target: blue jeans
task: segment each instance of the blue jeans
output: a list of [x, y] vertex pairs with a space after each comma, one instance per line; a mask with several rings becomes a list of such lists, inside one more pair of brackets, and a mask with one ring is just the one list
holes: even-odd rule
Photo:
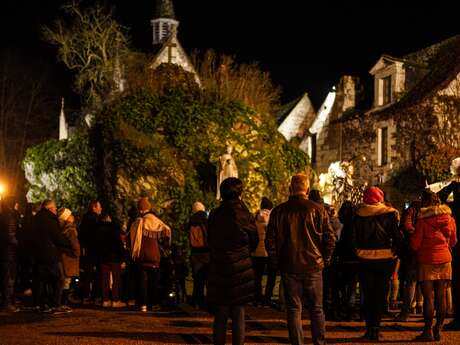
[[282, 276], [285, 292], [287, 318], [289, 337], [291, 344], [299, 345], [304, 343], [304, 339], [302, 325], [302, 308], [303, 296], [306, 295], [309, 302], [309, 308], [311, 323], [311, 329], [313, 344], [318, 345], [325, 345], [325, 318], [323, 308], [323, 292], [322, 271], [301, 274], [284, 274]]
[[245, 336], [245, 319], [244, 306], [228, 305], [221, 305], [216, 307], [213, 330], [214, 345], [225, 345], [226, 339], [227, 321], [230, 316], [232, 320], [232, 345], [243, 345]]

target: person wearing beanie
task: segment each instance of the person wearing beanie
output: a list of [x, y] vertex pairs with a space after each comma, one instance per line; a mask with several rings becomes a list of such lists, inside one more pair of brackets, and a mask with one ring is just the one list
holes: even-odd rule
[[325, 337], [326, 327], [323, 305], [323, 279], [322, 270], [330, 264], [335, 245], [335, 234], [330, 224], [328, 214], [322, 205], [308, 199], [309, 185], [308, 175], [302, 174], [297, 174], [291, 177], [289, 201], [279, 205], [271, 211], [265, 242], [270, 259], [280, 270], [285, 293], [289, 337], [291, 344], [299, 345], [304, 343], [304, 339], [302, 327], [302, 310], [304, 294], [308, 296], [313, 345], [322, 345], [326, 343]]
[[257, 230], [253, 217], [244, 203], [240, 198], [243, 191], [242, 181], [234, 177], [229, 177], [220, 184], [220, 193], [223, 199], [220, 205], [210, 213], [208, 227], [208, 239], [210, 251], [210, 258], [208, 288], [208, 302], [214, 309], [213, 337], [215, 345], [225, 345], [226, 339], [227, 321], [230, 316], [232, 320], [232, 345], [244, 345], [245, 331], [245, 319], [244, 308], [245, 304], [253, 300], [255, 291], [253, 266], [250, 254], [255, 248], [257, 244]]
[[385, 311], [390, 279], [394, 270], [396, 256], [402, 242], [402, 235], [398, 227], [399, 214], [397, 210], [384, 204], [384, 192], [379, 188], [374, 186], [365, 190], [363, 197], [364, 203], [357, 207], [354, 214], [352, 227], [354, 244], [360, 263], [360, 279], [364, 300], [364, 315], [366, 323], [366, 331], [362, 339], [366, 341], [379, 341], [380, 322]]
[[197, 309], [205, 307], [205, 297], [204, 293], [209, 269], [210, 252], [208, 244], [208, 218], [205, 205], [198, 201], [192, 205], [192, 214], [187, 225], [186, 231], [189, 233], [191, 256], [191, 263], [193, 282], [192, 304]]
[[153, 304], [152, 311], [160, 311], [160, 272], [161, 246], [164, 244], [170, 247], [171, 241], [171, 229], [151, 211], [151, 205], [147, 197], [142, 197], [138, 202], [138, 207], [140, 216], [135, 220], [130, 229], [131, 257], [138, 266], [139, 280], [139, 296], [140, 308], [142, 312], [147, 312], [148, 291], [151, 291]]
[[62, 303], [59, 309], [62, 312], [71, 312], [72, 310], [68, 305], [68, 299], [72, 277], [78, 277], [80, 269], [79, 263], [80, 251], [80, 244], [78, 238], [78, 234], [74, 216], [70, 210], [66, 208], [62, 208], [58, 210], [57, 215], [62, 234], [70, 243], [70, 247], [63, 251], [61, 264], [63, 276], [62, 287]]

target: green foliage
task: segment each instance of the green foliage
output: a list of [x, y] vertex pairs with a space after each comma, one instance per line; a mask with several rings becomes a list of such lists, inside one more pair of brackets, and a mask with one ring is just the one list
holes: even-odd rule
[[276, 124], [269, 115], [256, 115], [253, 110], [238, 102], [218, 100], [204, 90], [191, 92], [177, 85], [158, 94], [149, 89], [135, 90], [109, 104], [97, 115], [97, 120], [103, 127], [104, 148], [110, 148], [119, 173], [117, 179], [118, 200], [123, 200], [123, 204], [112, 209], [124, 209], [142, 194], [150, 196], [158, 210], [177, 229], [181, 229], [190, 214], [191, 205], [198, 200], [203, 201], [209, 208], [217, 204], [215, 199], [217, 164], [219, 156], [224, 153], [228, 142], [234, 147], [233, 155], [237, 164], [239, 176], [245, 184], [244, 200], [253, 211], [257, 209], [262, 196], [267, 196], [278, 202], [286, 198], [288, 177], [294, 172], [307, 171], [308, 159], [304, 153], [285, 141], [277, 131]]
[[[33, 179], [29, 179], [35, 199], [54, 197], [74, 208], [86, 205], [89, 198], [95, 196], [95, 180], [104, 200], [116, 219], [126, 224], [128, 211], [140, 196], [148, 196], [153, 202], [155, 210], [174, 229], [176, 242], [182, 243], [187, 241], [183, 228], [189, 218], [192, 204], [196, 201], [201, 201], [209, 208], [216, 207], [217, 163], [220, 155], [225, 153], [227, 144], [231, 144], [240, 177], [245, 185], [244, 200], [253, 212], [258, 208], [262, 195], [271, 198], [275, 203], [283, 201], [287, 197], [289, 177], [296, 172], [306, 172], [308, 168], [308, 157], [304, 153], [290, 144], [278, 133], [276, 123], [270, 114], [260, 114], [240, 102], [216, 97], [214, 93], [200, 89], [190, 80], [191, 76], [177, 70], [176, 66], [159, 66], [159, 73], [167, 76], [165, 81], [158, 77], [154, 86], [132, 88], [123, 95], [108, 102], [95, 115], [95, 124], [91, 131], [95, 140], [90, 146], [87, 134], [80, 134], [68, 141], [51, 141], [30, 150], [24, 166], [31, 163]], [[39, 183], [40, 175], [52, 173], [59, 187], [54, 189]], [[71, 167], [78, 167], [72, 179], [64, 180], [61, 176]], [[83, 178], [87, 181], [81, 184], [74, 184]], [[74, 159], [84, 160], [76, 165]], [[176, 79], [173, 73], [182, 73]], [[80, 149], [84, 154], [80, 156]]]
[[28, 200], [31, 202], [38, 202], [49, 198], [56, 200], [58, 206], [64, 206], [69, 208], [77, 214], [82, 212], [86, 207], [90, 200], [96, 198], [97, 194], [95, 186], [94, 173], [92, 169], [94, 165], [94, 152], [90, 145], [88, 133], [81, 132], [74, 135], [71, 140], [50, 140], [27, 150], [23, 165], [29, 185]]

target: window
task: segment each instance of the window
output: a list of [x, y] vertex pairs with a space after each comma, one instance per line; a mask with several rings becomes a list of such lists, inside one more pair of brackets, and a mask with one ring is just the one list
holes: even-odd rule
[[155, 23], [154, 28], [154, 36], [156, 41], [159, 41], [160, 33], [160, 25], [159, 23]]
[[392, 96], [391, 83], [391, 76], [387, 76], [387, 77], [381, 79], [381, 104], [379, 105], [384, 105], [390, 103], [391, 101]]
[[378, 147], [378, 165], [381, 166], [388, 164], [388, 153], [389, 155], [388, 148], [388, 127], [383, 127], [385, 128], [379, 128], [378, 131], [377, 135]]
[[169, 38], [170, 32], [169, 24], [167, 23], [163, 23], [162, 26], [162, 37], [160, 38], [163, 40], [161, 41], [166, 40]]
[[313, 134], [309, 137], [309, 141], [308, 154], [310, 158], [312, 164], [316, 163], [316, 138], [317, 140], [316, 134], [317, 133]]

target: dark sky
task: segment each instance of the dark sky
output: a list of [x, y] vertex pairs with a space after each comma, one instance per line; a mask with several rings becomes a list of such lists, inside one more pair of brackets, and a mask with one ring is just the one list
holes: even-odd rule
[[[263, 69], [270, 72], [275, 83], [283, 88], [283, 101], [287, 101], [307, 91], [317, 108], [328, 91], [341, 75], [348, 74], [366, 77], [370, 69], [382, 53], [401, 56], [460, 33], [458, 11], [451, 2], [413, 7], [396, 6], [391, 2], [380, 2], [380, 7], [365, 6], [369, 1], [348, 1], [329, 3], [324, 1], [288, 0], [175, 0], [176, 16], [180, 22], [179, 37], [186, 50], [212, 48], [219, 52], [234, 55], [241, 62], [258, 62]], [[59, 17], [59, 8], [63, 1], [51, 0], [2, 0], [0, 25], [3, 47], [12, 46], [19, 47], [32, 58], [42, 56], [56, 65], [57, 76], [64, 71], [55, 61], [55, 49], [40, 41], [39, 27]], [[133, 45], [136, 49], [147, 51], [151, 48], [151, 31], [150, 22], [156, 0], [108, 0], [105, 2], [116, 6], [116, 18], [129, 28]]]

